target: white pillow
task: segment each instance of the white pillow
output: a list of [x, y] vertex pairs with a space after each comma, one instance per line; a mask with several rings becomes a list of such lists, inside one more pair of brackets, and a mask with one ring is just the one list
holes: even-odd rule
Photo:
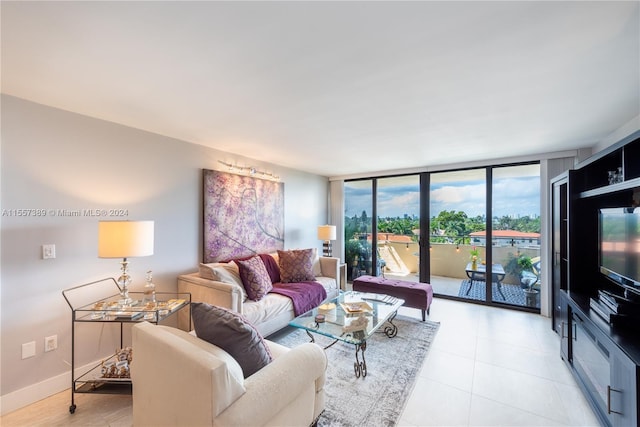
[[211, 280], [213, 280], [236, 285], [240, 288], [244, 302], [248, 297], [241, 278], [237, 264], [233, 262], [228, 263], [220, 263], [200, 264], [199, 273], [200, 277]]
[[319, 277], [317, 276], [322, 276], [322, 272], [320, 264], [319, 256], [317, 248], [311, 248], [313, 249], [312, 260], [312, 264], [313, 272], [314, 276]]
[[199, 268], [199, 274], [201, 278], [203, 278], [211, 280], [218, 280], [214, 271], [214, 267], [217, 267], [222, 265], [222, 263], [212, 263], [208, 264], [200, 263]]

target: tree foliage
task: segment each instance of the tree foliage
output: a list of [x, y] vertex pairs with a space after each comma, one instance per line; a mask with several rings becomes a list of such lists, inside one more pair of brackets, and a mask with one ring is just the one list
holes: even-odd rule
[[[438, 215], [431, 218], [430, 227], [431, 241], [443, 243], [469, 243], [469, 233], [486, 230], [486, 221], [484, 216], [468, 217], [464, 211], [449, 211], [443, 210]], [[379, 217], [377, 221], [377, 232], [411, 236], [414, 240], [418, 240], [413, 230], [418, 230], [420, 226], [419, 218], [415, 216], [404, 215], [403, 217]], [[492, 225], [494, 230], [514, 230], [524, 232], [540, 232], [540, 217], [534, 218], [527, 216], [515, 218], [507, 216], [493, 218]], [[363, 211], [360, 216], [355, 215], [350, 218], [345, 218], [345, 235], [347, 241], [367, 233], [371, 233], [372, 219]]]
[[406, 215], [401, 218], [393, 218], [389, 217], [383, 218], [378, 218], [378, 232], [391, 233], [401, 235], [409, 235], [413, 236], [413, 230], [417, 230], [420, 227], [418, 218]]

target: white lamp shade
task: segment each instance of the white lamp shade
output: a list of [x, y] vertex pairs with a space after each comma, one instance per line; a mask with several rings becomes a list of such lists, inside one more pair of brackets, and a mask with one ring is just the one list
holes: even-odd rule
[[98, 232], [98, 256], [101, 258], [118, 258], [137, 257], [153, 255], [154, 247], [154, 221], [100, 221]]
[[336, 240], [336, 226], [332, 225], [320, 225], [322, 226], [318, 226], [317, 232], [317, 236], [319, 240], [329, 241], [332, 240]]

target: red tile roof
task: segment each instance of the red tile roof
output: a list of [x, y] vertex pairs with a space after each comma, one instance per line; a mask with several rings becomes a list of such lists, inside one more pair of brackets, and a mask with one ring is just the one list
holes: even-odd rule
[[[522, 232], [514, 230], [492, 230], [492, 238], [512, 238], [525, 239], [529, 238], [536, 239], [540, 238], [540, 233], [526, 232]], [[485, 237], [486, 233], [485, 231], [478, 231], [470, 233], [470, 237]]]
[[[402, 235], [397, 235], [393, 233], [378, 233], [377, 237], [378, 241], [386, 241], [395, 242], [408, 243], [412, 243], [413, 241], [410, 236]], [[371, 234], [367, 232], [367, 240], [371, 242]]]

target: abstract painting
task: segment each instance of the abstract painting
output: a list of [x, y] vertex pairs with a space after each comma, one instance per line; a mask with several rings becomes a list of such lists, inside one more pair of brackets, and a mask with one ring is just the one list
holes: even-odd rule
[[205, 169], [203, 173], [204, 183], [204, 244], [203, 263], [226, 261], [236, 258], [247, 257], [255, 254], [273, 252], [284, 247], [284, 183], [252, 177]]

